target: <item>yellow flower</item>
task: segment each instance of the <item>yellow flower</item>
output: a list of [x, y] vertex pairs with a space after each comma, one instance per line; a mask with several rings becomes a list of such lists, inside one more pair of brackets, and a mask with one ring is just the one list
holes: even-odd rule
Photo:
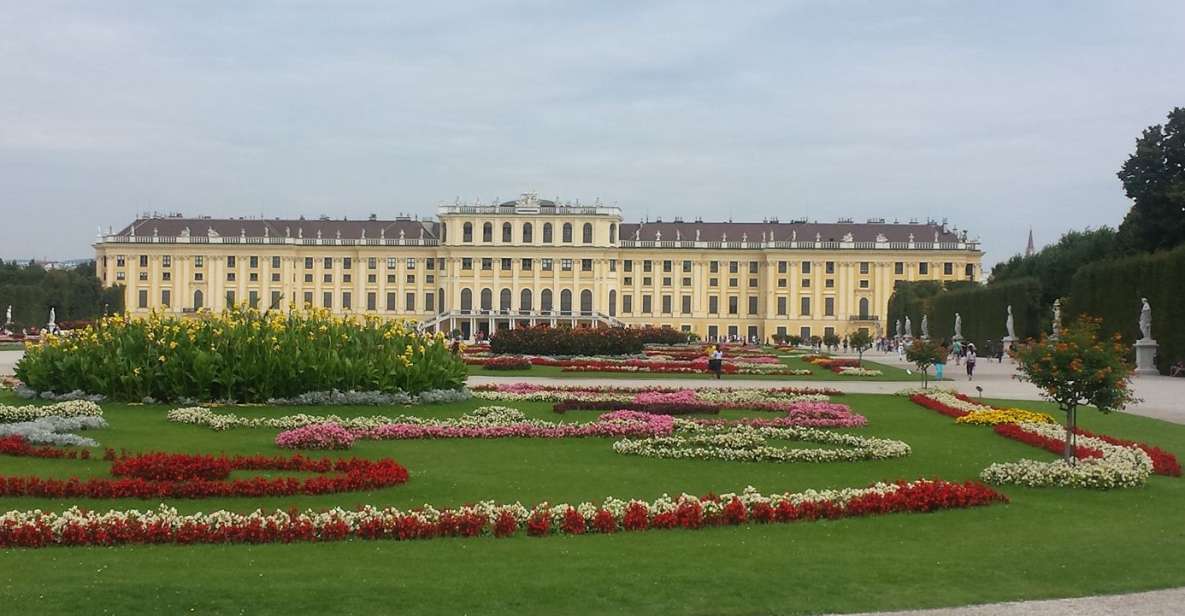
[[164, 355], [160, 355], [157, 360], [161, 363], [165, 363], [167, 360], [165, 356]]

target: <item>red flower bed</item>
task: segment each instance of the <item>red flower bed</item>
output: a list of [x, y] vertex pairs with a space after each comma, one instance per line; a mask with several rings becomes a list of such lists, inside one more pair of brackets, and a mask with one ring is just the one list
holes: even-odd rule
[[[132, 456], [117, 456], [109, 449], [105, 459], [112, 461], [112, 473], [122, 479], [45, 479], [37, 477], [0, 477], [0, 496], [107, 498], [199, 498], [245, 496], [307, 495], [369, 490], [406, 483], [408, 470], [390, 458], [374, 461], [356, 458], [344, 459], [312, 459], [297, 455], [291, 457], [237, 456], [231, 458], [196, 455], [157, 453]], [[305, 478], [255, 478], [226, 481], [231, 470], [277, 470], [310, 472], [334, 475]], [[41, 457], [76, 457], [68, 455], [55, 456], [46, 451], [54, 448], [34, 448], [26, 442], [21, 446], [8, 437], [0, 440], [3, 453]]]
[[[1051, 438], [1026, 431], [1016, 424], [996, 424], [993, 428], [997, 434], [1032, 446], [1042, 448], [1052, 453], [1060, 455], [1065, 452], [1065, 444], [1063, 440]], [[1082, 459], [1102, 457], [1102, 452], [1093, 448], [1082, 446], [1076, 446], [1074, 453], [1076, 458]]]
[[[194, 544], [320, 542], [354, 539], [377, 540], [402, 540], [489, 535], [508, 538], [524, 530], [530, 537], [670, 529], [699, 529], [708, 527], [791, 522], [976, 507], [1009, 502], [1007, 497], [978, 482], [954, 483], [936, 479], [897, 483], [897, 489], [887, 492], [871, 491], [846, 501], [809, 500], [796, 504], [791, 500], [745, 502], [735, 497], [709, 513], [700, 501], [682, 500], [672, 509], [650, 513], [646, 504], [633, 500], [619, 516], [601, 506], [587, 516], [569, 506], [557, 523], [542, 508], [536, 508], [521, 521], [501, 506], [488, 514], [474, 508], [444, 509], [436, 517], [395, 510], [366, 509], [355, 512], [284, 512], [247, 516], [217, 513], [218, 524], [210, 523], [204, 515], [182, 516], [172, 513], [61, 514], [33, 512], [0, 526], [0, 548], [137, 544]], [[720, 498], [708, 495], [699, 500], [720, 503]]]
[[910, 400], [919, 405], [957, 419], [970, 413], [947, 405], [941, 402], [921, 394], [915, 394], [910, 396]]
[[64, 449], [50, 446], [36, 447], [27, 442], [22, 436], [11, 435], [0, 438], [0, 455], [7, 455], [21, 457], [31, 457], [55, 459], [90, 459], [90, 451], [86, 449]]
[[1148, 455], [1153, 462], [1153, 469], [1156, 474], [1171, 476], [1182, 476], [1181, 466], [1174, 455], [1158, 447], [1140, 442], [1121, 439], [1101, 434], [1097, 434], [1078, 428], [1074, 432], [1083, 436], [1096, 438], [1117, 446], [1138, 447]]
[[704, 413], [709, 414], [718, 414], [723, 408], [719, 405], [708, 403], [665, 403], [643, 404], [631, 402], [594, 401], [592, 400], [569, 400], [553, 404], [553, 411], [562, 414], [568, 411], [575, 410], [605, 411], [616, 410], [627, 410], [659, 415], [679, 415]]

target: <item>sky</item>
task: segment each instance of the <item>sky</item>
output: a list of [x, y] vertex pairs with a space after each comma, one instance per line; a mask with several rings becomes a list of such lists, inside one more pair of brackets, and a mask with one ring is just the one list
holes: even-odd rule
[[714, 219], [942, 219], [982, 240], [988, 266], [1023, 250], [1031, 226], [1039, 247], [1068, 230], [1119, 224], [1129, 204], [1115, 175], [1142, 131], [1185, 102], [1185, 1], [780, 2], [247, 2], [0, 2], [0, 259], [90, 257], [98, 228], [123, 227], [139, 213], [153, 211], [216, 216], [431, 216], [439, 202], [509, 200], [528, 190], [545, 197], [617, 204], [628, 221], [676, 217]]

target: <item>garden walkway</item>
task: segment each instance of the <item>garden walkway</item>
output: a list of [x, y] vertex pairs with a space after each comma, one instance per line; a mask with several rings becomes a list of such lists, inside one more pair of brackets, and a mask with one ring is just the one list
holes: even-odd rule
[[1176, 616], [1182, 613], [1182, 607], [1185, 603], [1185, 588], [1180, 588], [1129, 594], [1093, 596], [1068, 599], [1000, 603], [953, 608], [873, 613], [855, 616], [927, 616], [1149, 616]]

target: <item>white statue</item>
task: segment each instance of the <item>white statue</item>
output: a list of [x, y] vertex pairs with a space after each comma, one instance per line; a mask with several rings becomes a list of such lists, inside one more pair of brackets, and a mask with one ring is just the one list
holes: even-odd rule
[[1060, 298], [1056, 298], [1053, 304], [1052, 335], [1052, 337], [1056, 339], [1060, 336], [1061, 326], [1061, 313]]
[[902, 337], [904, 332], [902, 326], [900, 319], [895, 321], [895, 329], [898, 337]]
[[6, 327], [12, 323], [12, 306], [8, 304], [6, 312], [6, 318], [5, 325]]
[[922, 338], [927, 339], [929, 338], [928, 329], [928, 315], [924, 313], [921, 323], [921, 334]]
[[56, 310], [54, 307], [50, 307], [49, 320], [47, 326], [47, 330], [51, 333], [57, 331], [56, 318]]
[[904, 327], [905, 331], [905, 335], [912, 337], [912, 325], [910, 317], [907, 315], [905, 318], [905, 323]]
[[954, 337], [957, 339], [962, 339], [961, 328], [962, 321], [961, 320], [961, 315], [957, 312], [955, 316], [954, 333]]
[[1014, 321], [1012, 309], [1012, 305], [1007, 305], [1007, 317], [1006, 321], [1007, 337], [1010, 339], [1015, 339], [1016, 337], [1014, 329]]
[[1139, 327], [1141, 335], [1141, 340], [1151, 340], [1151, 311], [1149, 303], [1146, 297], [1141, 299], [1142, 303], [1142, 307], [1139, 318]]

